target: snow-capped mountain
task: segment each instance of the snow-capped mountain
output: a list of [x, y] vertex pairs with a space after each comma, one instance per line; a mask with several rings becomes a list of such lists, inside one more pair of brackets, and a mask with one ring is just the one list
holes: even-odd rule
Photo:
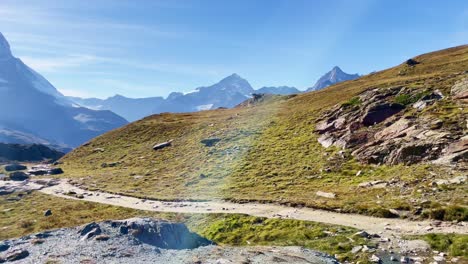
[[337, 66], [335, 66], [332, 70], [328, 72], [324, 75], [317, 81], [313, 87], [307, 89], [307, 91], [314, 91], [322, 89], [327, 87], [333, 84], [349, 80], [353, 80], [358, 78], [361, 76], [358, 74], [348, 74], [344, 72]]
[[116, 95], [107, 99], [68, 97], [67, 99], [77, 104], [96, 110], [110, 110], [116, 113], [130, 121], [134, 121], [149, 115], [165, 112], [187, 112], [200, 111], [214, 109], [221, 107], [233, 107], [250, 98], [253, 93], [266, 93], [286, 95], [301, 92], [293, 87], [284, 86], [274, 87], [263, 87], [257, 90], [253, 89], [249, 82], [235, 73], [210, 86], [199, 87], [190, 92], [185, 93], [177, 92], [170, 93], [167, 98], [160, 97], [138, 98], [128, 98], [120, 95]]
[[296, 94], [301, 93], [301, 91], [294, 87], [284, 86], [280, 86], [276, 87], [263, 87], [259, 89], [256, 90], [256, 93], [272, 94], [285, 95]]
[[9, 44], [0, 32], [0, 139], [11, 142], [16, 140], [20, 143], [33, 143], [47, 141], [51, 144], [75, 147], [96, 136], [127, 123], [125, 119], [109, 111], [97, 111], [73, 105], [72, 101], [63, 95], [41, 75], [30, 68], [19, 59], [12, 55]]

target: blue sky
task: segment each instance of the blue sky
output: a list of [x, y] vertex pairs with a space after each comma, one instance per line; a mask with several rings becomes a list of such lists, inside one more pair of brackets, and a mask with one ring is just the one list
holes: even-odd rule
[[328, 1], [300, 0], [118, 0], [97, 0], [93, 1], [73, 0], [0, 0], [0, 30], [10, 42], [14, 54], [42, 74], [65, 94], [88, 97], [92, 96], [103, 98], [117, 94], [133, 97], [165, 96], [172, 91], [189, 91], [200, 86], [213, 84], [224, 77], [235, 72], [248, 80], [254, 87], [288, 85], [304, 89], [311, 86], [323, 74], [337, 64], [348, 73], [367, 73], [393, 66], [412, 56], [435, 50], [468, 43], [468, 0], [430, 1], [332, 0]]

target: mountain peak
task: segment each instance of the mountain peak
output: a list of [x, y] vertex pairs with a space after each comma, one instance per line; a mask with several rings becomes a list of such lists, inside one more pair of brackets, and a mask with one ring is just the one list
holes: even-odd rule
[[10, 57], [12, 56], [10, 46], [8, 42], [1, 32], [0, 33], [0, 58]]
[[340, 67], [336, 66], [333, 67], [333, 68], [319, 79], [314, 86], [308, 89], [307, 90], [307, 91], [311, 91], [318, 90], [322, 89], [333, 84], [349, 80], [352, 80], [360, 77], [360, 75], [358, 74], [349, 74], [342, 71]]

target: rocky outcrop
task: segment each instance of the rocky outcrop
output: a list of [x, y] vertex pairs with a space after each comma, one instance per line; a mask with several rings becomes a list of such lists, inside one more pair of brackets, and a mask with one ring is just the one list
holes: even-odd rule
[[468, 145], [467, 138], [462, 138], [463, 133], [453, 131], [443, 126], [444, 122], [430, 115], [420, 115], [415, 112], [446, 98], [439, 90], [413, 91], [408, 88], [399, 86], [370, 90], [365, 92], [345, 103], [334, 107], [323, 115], [316, 125], [315, 130], [319, 135], [318, 142], [325, 148], [333, 146], [345, 149], [349, 149], [354, 156], [363, 163], [378, 164], [412, 164], [421, 162], [456, 163], [461, 160], [466, 161], [468, 153]]
[[[21, 238], [4, 241], [0, 241], [0, 263], [19, 260], [25, 263], [119, 263], [127, 264], [144, 263], [244, 263], [304, 263], [333, 264], [338, 263], [334, 258], [326, 254], [298, 247], [258, 247], [254, 246], [244, 247], [215, 246], [208, 240], [190, 232], [184, 224], [163, 221], [147, 218], [136, 218], [126, 220], [101, 222], [88, 224], [80, 227], [59, 229], [26, 236]], [[96, 230], [101, 230], [100, 234], [89, 235]]]

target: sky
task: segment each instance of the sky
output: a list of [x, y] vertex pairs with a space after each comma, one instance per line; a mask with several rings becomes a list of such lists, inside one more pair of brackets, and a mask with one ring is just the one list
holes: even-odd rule
[[197, 87], [210, 85], [235, 72], [249, 81], [253, 87], [289, 85], [303, 90], [313, 85], [318, 78], [337, 64], [346, 72], [364, 74], [394, 66], [413, 56], [423, 53], [468, 43], [468, 0], [411, 0], [353, 0], [222, 0], [96, 0], [92, 1], [74, 0], [0, 0], [0, 30], [9, 41], [14, 55], [47, 78], [62, 93], [73, 96], [105, 98], [117, 94], [132, 97], [166, 96], [173, 91], [187, 92]]

